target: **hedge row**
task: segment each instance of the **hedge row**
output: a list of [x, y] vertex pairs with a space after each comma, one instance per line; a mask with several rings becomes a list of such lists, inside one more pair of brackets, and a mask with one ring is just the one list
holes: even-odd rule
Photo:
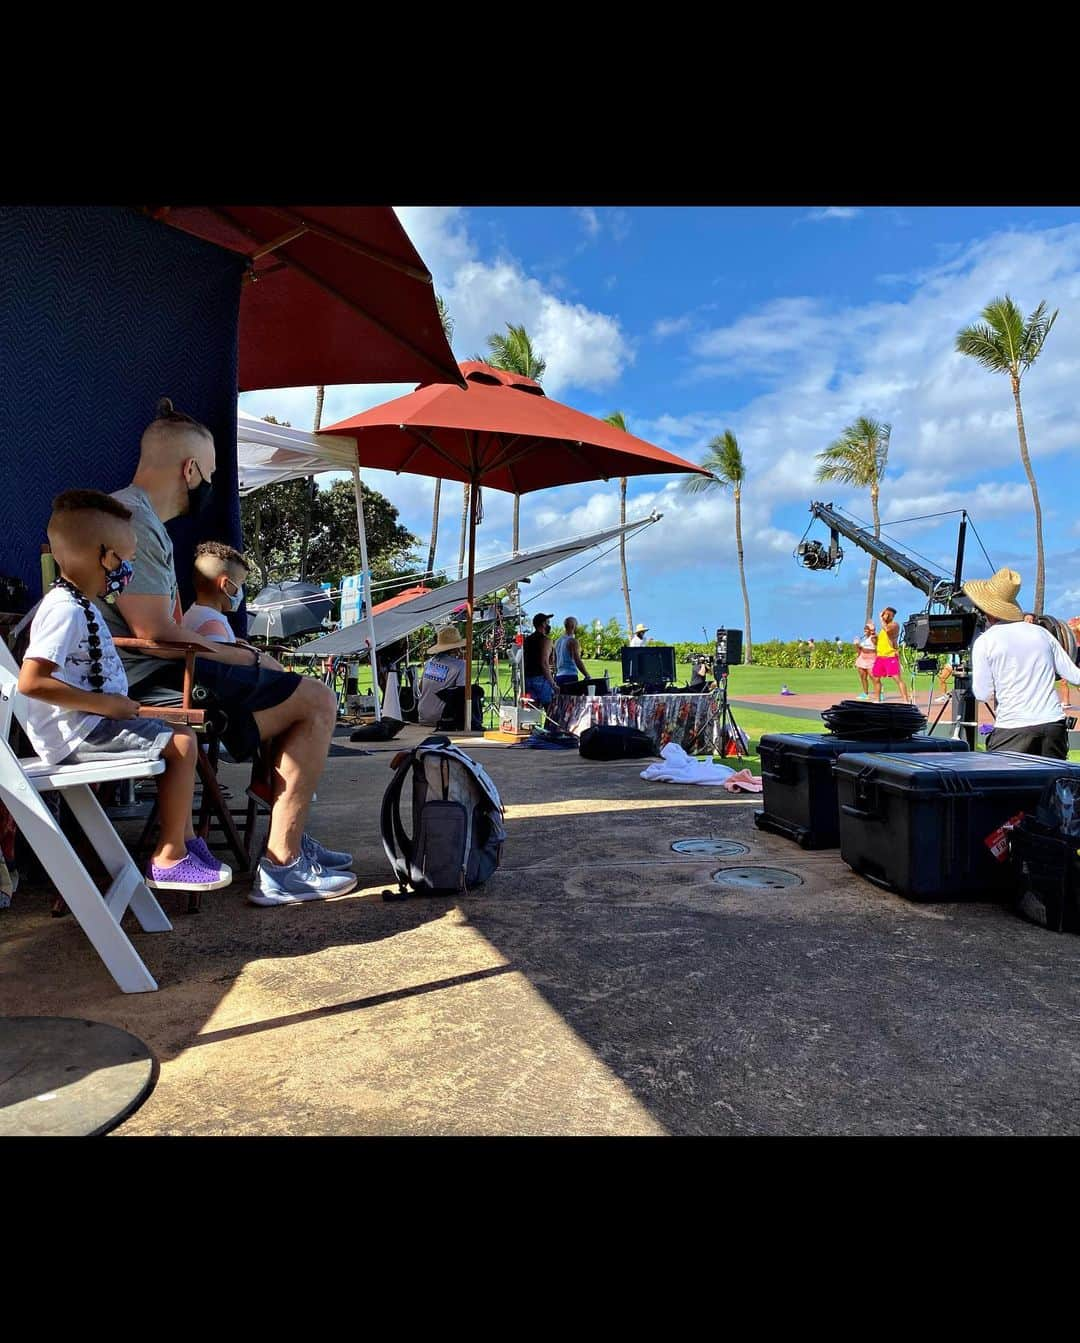
[[[753, 665], [781, 668], [796, 668], [849, 669], [854, 666], [857, 650], [852, 643], [842, 644], [838, 650], [833, 642], [816, 643], [812, 653], [805, 642], [772, 640], [764, 642], [755, 642], [753, 646]], [[698, 642], [676, 643], [677, 660], [681, 663], [688, 661], [695, 655], [703, 654], [711, 660], [714, 646]]]

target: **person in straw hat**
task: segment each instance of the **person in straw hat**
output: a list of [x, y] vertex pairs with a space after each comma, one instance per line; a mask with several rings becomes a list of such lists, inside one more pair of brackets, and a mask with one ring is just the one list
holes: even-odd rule
[[963, 584], [963, 591], [986, 617], [987, 628], [972, 645], [972, 688], [976, 699], [987, 703], [995, 710], [995, 727], [986, 740], [987, 750], [1002, 750], [1058, 759], [1067, 759], [1068, 736], [1063, 709], [1055, 688], [1058, 676], [1073, 685], [1080, 684], [1080, 668], [1071, 661], [1053, 635], [1036, 623], [1027, 622], [1016, 600], [1022, 583], [1018, 572], [1002, 567], [988, 580], [973, 580]]
[[638, 623], [636, 627], [633, 635], [629, 641], [629, 647], [636, 647], [644, 646], [646, 642], [644, 637], [648, 631], [648, 627], [642, 623]]
[[435, 644], [428, 648], [429, 657], [423, 669], [418, 707], [418, 719], [422, 725], [437, 726], [446, 708], [446, 701], [439, 696], [441, 692], [465, 685], [466, 665], [464, 659], [453, 654], [465, 646], [465, 641], [455, 625], [447, 625], [439, 630]]

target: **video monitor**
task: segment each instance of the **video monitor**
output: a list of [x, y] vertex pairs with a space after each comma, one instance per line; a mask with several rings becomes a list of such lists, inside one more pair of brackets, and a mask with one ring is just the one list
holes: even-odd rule
[[676, 659], [675, 648], [671, 646], [652, 646], [630, 647], [622, 647], [621, 654], [623, 680], [628, 683], [643, 684], [672, 683], [675, 679]]

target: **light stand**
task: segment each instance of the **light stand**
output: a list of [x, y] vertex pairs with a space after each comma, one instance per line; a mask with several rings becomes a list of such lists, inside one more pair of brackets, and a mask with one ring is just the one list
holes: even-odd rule
[[962, 733], [971, 751], [975, 749], [978, 725], [976, 700], [972, 692], [972, 674], [969, 660], [965, 657], [958, 666], [954, 667], [949, 703], [941, 705], [929, 731], [931, 736], [942, 718], [946, 708], [952, 707], [953, 736], [958, 739]]
[[498, 615], [489, 628], [488, 634], [490, 640], [489, 653], [487, 661], [489, 674], [487, 703], [485, 707], [485, 715], [490, 715], [489, 724], [490, 728], [497, 728], [501, 717], [501, 692], [499, 678], [499, 657], [498, 644], [501, 621]]
[[728, 682], [729, 668], [727, 662], [716, 658], [713, 665], [713, 672], [716, 683], [715, 695], [718, 697], [719, 711], [712, 721], [714, 737], [714, 751], [726, 759], [725, 748], [727, 740], [735, 740], [737, 758], [741, 761], [745, 758], [742, 747], [744, 735], [735, 718], [728, 699]]

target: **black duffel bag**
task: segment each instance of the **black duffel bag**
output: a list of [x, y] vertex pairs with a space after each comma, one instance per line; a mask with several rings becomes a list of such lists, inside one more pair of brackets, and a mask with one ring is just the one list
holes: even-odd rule
[[655, 758], [660, 754], [648, 735], [636, 728], [616, 725], [598, 725], [587, 729], [580, 735], [579, 752], [584, 759], [600, 761], [627, 759]]

